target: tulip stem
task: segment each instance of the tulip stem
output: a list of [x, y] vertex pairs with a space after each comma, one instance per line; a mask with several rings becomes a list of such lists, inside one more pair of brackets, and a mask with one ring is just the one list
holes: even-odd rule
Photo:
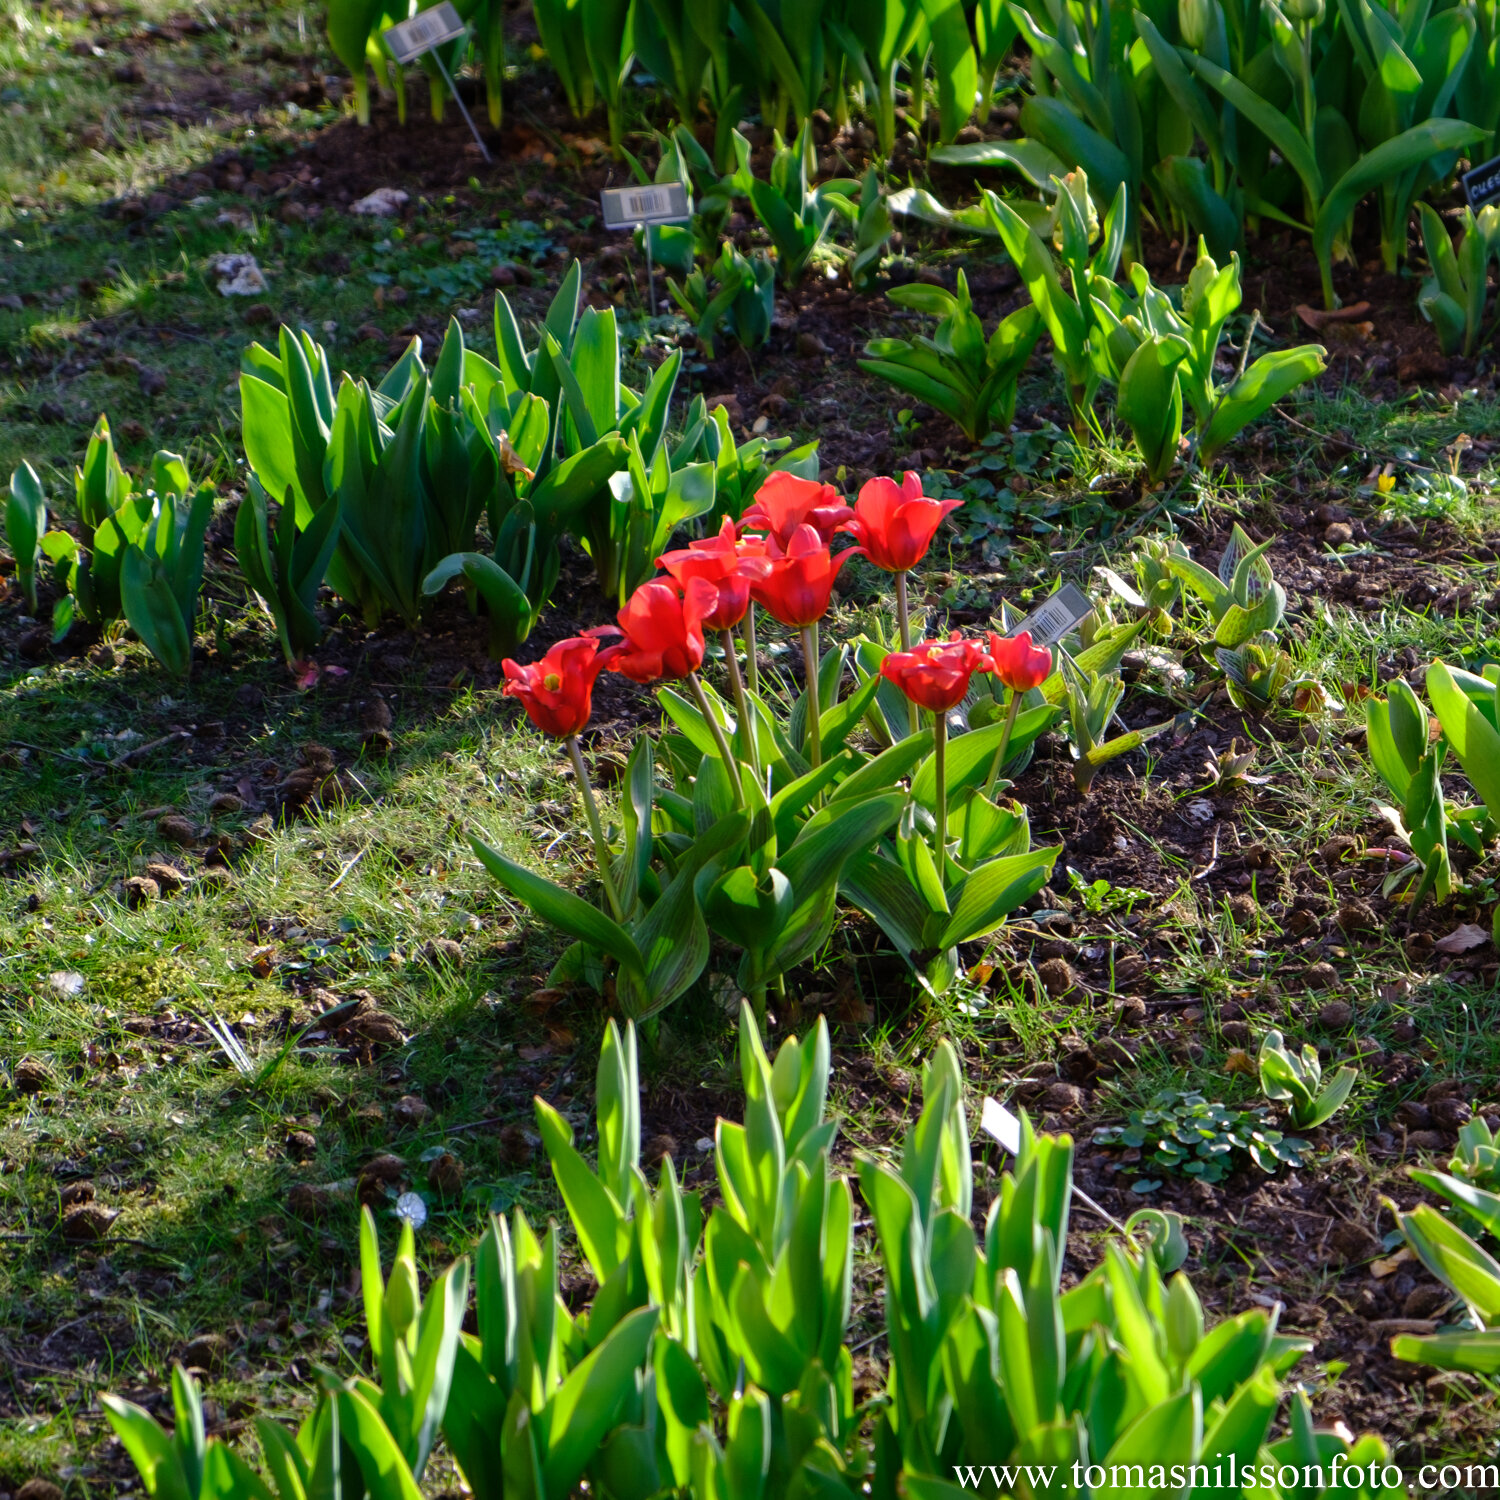
[[946, 888], [948, 880], [947, 859], [947, 793], [946, 774], [947, 714], [939, 709], [934, 714], [935, 813], [936, 819], [935, 852], [939, 877]]
[[[898, 623], [899, 632], [903, 653], [912, 650], [907, 588], [907, 574], [905, 570], [895, 574]], [[914, 700], [908, 699], [909, 722], [910, 734], [916, 734], [920, 729], [920, 715], [918, 707]]]
[[611, 859], [592, 786], [576, 735], [569, 735], [565, 742], [572, 759], [594, 842], [597, 864], [608, 903], [616, 921], [623, 924], [625, 915], [611, 872]]
[[746, 650], [746, 667], [749, 691], [756, 695], [760, 694], [755, 616], [756, 606], [752, 600], [744, 617], [743, 632]]
[[686, 679], [690, 686], [700, 712], [708, 724], [733, 792], [736, 809], [743, 810], [745, 805], [744, 792], [738, 765], [733, 756], [716, 713], [709, 703], [697, 674], [690, 671]]
[[1009, 745], [1021, 702], [1021, 694], [1012, 688], [1001, 740], [990, 768], [986, 782], [984, 796], [990, 796], [995, 784], [1006, 761]]
[[721, 634], [727, 669], [738, 717], [738, 725], [745, 757], [755, 780], [759, 784], [759, 771], [756, 738], [756, 723], [746, 696], [744, 681], [740, 671], [734, 637], [732, 630], [726, 628]]
[[815, 769], [821, 764], [821, 736], [819, 690], [819, 666], [817, 628], [815, 624], [803, 628], [801, 632], [805, 663], [806, 686], [808, 701], [807, 736], [811, 766]]

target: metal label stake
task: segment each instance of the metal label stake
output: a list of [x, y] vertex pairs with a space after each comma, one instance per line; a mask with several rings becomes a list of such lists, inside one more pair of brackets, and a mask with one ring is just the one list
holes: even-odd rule
[[493, 160], [442, 59], [435, 49], [467, 34], [469, 29], [449, 0], [443, 0], [440, 4], [387, 28], [382, 34], [383, 41], [398, 64], [404, 65], [429, 52], [486, 162]]
[[692, 212], [686, 187], [680, 181], [603, 189], [600, 199], [605, 228], [618, 231], [643, 230], [651, 316], [657, 316], [651, 227], [658, 224], [691, 222]]

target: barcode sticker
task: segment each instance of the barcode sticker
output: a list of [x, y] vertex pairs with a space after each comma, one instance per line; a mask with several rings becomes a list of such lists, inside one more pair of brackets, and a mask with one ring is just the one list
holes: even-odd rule
[[612, 229], [633, 228], [637, 225], [689, 220], [691, 216], [685, 185], [675, 182], [646, 185], [634, 185], [622, 188], [606, 189], [601, 192], [601, 204], [605, 227]]
[[1086, 595], [1075, 584], [1065, 584], [1039, 607], [1008, 632], [1011, 637], [1027, 632], [1036, 646], [1050, 646], [1061, 640], [1078, 624], [1092, 612], [1093, 607]]
[[385, 44], [398, 63], [405, 63], [463, 34], [467, 27], [450, 0], [437, 5], [386, 29], [382, 34]]

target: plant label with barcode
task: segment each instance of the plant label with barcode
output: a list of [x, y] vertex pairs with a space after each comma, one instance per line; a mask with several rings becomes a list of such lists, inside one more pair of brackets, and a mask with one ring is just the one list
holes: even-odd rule
[[614, 230], [632, 229], [640, 225], [685, 221], [691, 218], [686, 189], [679, 181], [605, 189], [600, 194], [605, 228]]
[[1476, 213], [1483, 207], [1500, 197], [1500, 157], [1496, 157], [1473, 168], [1462, 176], [1461, 183], [1469, 208]]
[[467, 25], [449, 0], [443, 2], [384, 30], [382, 38], [397, 63], [405, 64], [427, 52], [464, 34]]
[[1071, 583], [1062, 586], [1040, 606], [1011, 629], [1008, 633], [1012, 637], [1028, 631], [1035, 646], [1050, 646], [1061, 640], [1092, 612], [1093, 606], [1083, 591]]

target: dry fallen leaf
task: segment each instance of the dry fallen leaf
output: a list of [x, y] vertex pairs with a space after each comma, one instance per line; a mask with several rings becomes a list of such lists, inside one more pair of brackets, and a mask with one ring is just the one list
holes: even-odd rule
[[1482, 927], [1466, 922], [1435, 942], [1434, 947], [1437, 952], [1451, 955], [1465, 953], [1484, 944], [1489, 941], [1489, 935]]
[[1255, 1061], [1246, 1050], [1237, 1048], [1229, 1051], [1225, 1061], [1225, 1071], [1231, 1074], [1240, 1073], [1253, 1077], [1258, 1073]]
[[1410, 1247], [1402, 1246], [1393, 1256], [1373, 1261], [1370, 1266], [1371, 1275], [1381, 1280], [1390, 1275], [1403, 1265], [1415, 1259]]

